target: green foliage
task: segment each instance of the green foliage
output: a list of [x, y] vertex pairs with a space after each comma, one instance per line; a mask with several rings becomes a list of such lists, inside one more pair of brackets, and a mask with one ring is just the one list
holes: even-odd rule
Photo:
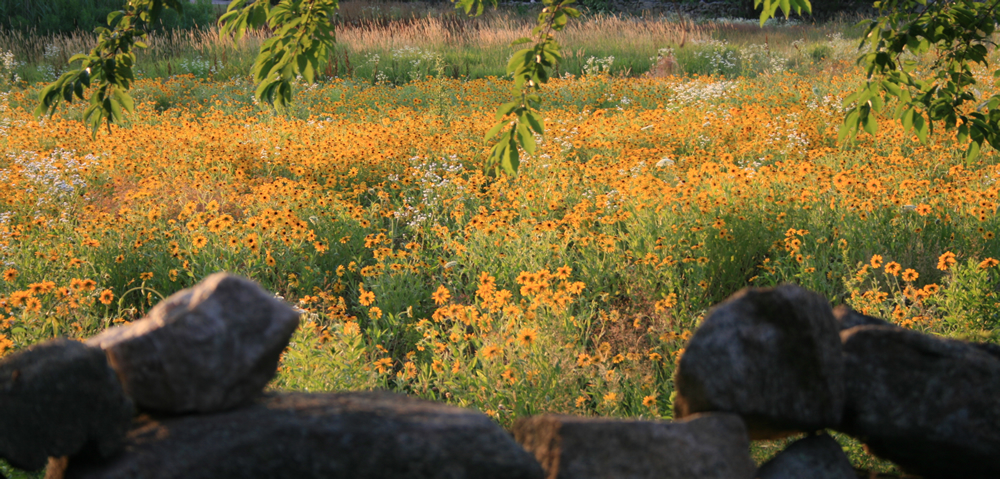
[[171, 9], [164, 10], [158, 22], [154, 27], [158, 30], [184, 29], [186, 30], [190, 29], [207, 27], [213, 25], [216, 21], [218, 17], [215, 7], [210, 0], [197, 0], [189, 4], [186, 3], [183, 11]]
[[[279, 373], [269, 386], [273, 390], [294, 390], [310, 392], [318, 392], [342, 390], [368, 390], [388, 387], [384, 377], [368, 374], [368, 363], [365, 349], [369, 346], [358, 330], [345, 331], [345, 323], [339, 323], [329, 327], [319, 326], [312, 317], [305, 317], [306, 327], [301, 327], [296, 331], [282, 357]], [[324, 346], [324, 339], [335, 339], [331, 342], [339, 347]]]
[[560, 46], [556, 41], [553, 33], [562, 30], [570, 17], [575, 18], [580, 15], [579, 11], [568, 6], [576, 0], [542, 0], [545, 6], [538, 18], [538, 24], [532, 31], [532, 38], [526, 37], [513, 41], [512, 46], [535, 42], [533, 46], [516, 51], [508, 61], [507, 72], [513, 76], [513, 89], [516, 99], [500, 106], [496, 113], [497, 124], [486, 133], [484, 140], [489, 141], [499, 134], [499, 138], [492, 148], [485, 167], [493, 173], [516, 174], [520, 162], [518, 146], [531, 156], [537, 147], [533, 134], [544, 135], [544, 123], [540, 116], [531, 109], [540, 107], [541, 99], [537, 93], [541, 85], [547, 82], [551, 71], [561, 60]]
[[585, 7], [588, 11], [593, 12], [609, 12], [613, 11], [613, 7], [609, 0], [582, 0], [580, 3], [582, 7]]
[[[890, 98], [896, 100], [891, 118], [900, 120], [907, 131], [913, 130], [921, 142], [926, 142], [935, 122], [943, 122], [946, 130], [957, 128], [959, 143], [969, 143], [965, 153], [967, 163], [977, 158], [984, 143], [988, 143], [995, 148], [1000, 147], [1000, 95], [977, 99], [973, 69], [975, 65], [988, 66], [987, 53], [1000, 13], [996, 11], [997, 2], [980, 2], [973, 0], [954, 0], [930, 2], [923, 0], [882, 0], [874, 3], [881, 15], [870, 21], [866, 37], [862, 44], [863, 52], [858, 61], [866, 70], [868, 81], [854, 93], [844, 100], [844, 106], [850, 106], [840, 131], [840, 139], [852, 139], [860, 130], [873, 134], [879, 129], [876, 114], [881, 112]], [[920, 57], [934, 50], [934, 59], [929, 68], [919, 64]], [[993, 77], [1000, 77], [998, 70]]]
[[107, 14], [121, 7], [121, 0], [48, 0], [41, 1], [0, 0], [0, 25], [5, 29], [27, 31], [31, 30], [40, 34], [67, 32], [79, 29], [87, 29], [96, 24], [103, 21]]
[[[13, 0], [0, 0], [0, 28], [38, 34], [67, 33], [77, 30], [90, 30], [94, 25], [103, 24], [108, 14], [122, 8], [123, 0], [47, 0], [35, 1]], [[199, 0], [182, 11], [167, 10], [158, 22], [157, 27], [166, 29], [177, 28], [189, 28], [208, 25], [215, 20], [216, 16], [210, 0]]]
[[760, 15], [760, 24], [762, 28], [767, 20], [774, 17], [779, 7], [787, 19], [793, 12], [801, 16], [804, 10], [805, 13], [812, 13], [812, 8], [811, 3], [807, 0], [754, 0], [754, 8], [762, 8]]
[[[292, 80], [299, 76], [309, 83], [314, 83], [321, 59], [325, 60], [335, 41], [334, 19], [339, 5], [338, 0], [281, 0], [275, 7], [265, 0], [232, 0], [226, 12], [219, 20], [224, 35], [234, 35], [238, 40], [249, 30], [267, 26], [275, 34], [263, 43], [252, 67], [256, 100], [273, 105], [279, 111], [285, 110], [292, 100]], [[107, 22], [113, 29], [98, 27], [99, 42], [89, 55], [75, 55], [70, 61], [82, 61], [81, 67], [64, 74], [40, 93], [36, 116], [53, 112], [61, 98], [70, 103], [74, 95], [83, 100], [83, 90], [90, 87], [91, 77], [98, 80], [97, 91], [91, 95], [91, 106], [84, 112], [84, 120], [90, 124], [95, 135], [103, 118], [110, 130], [112, 122], [121, 124], [124, 112], [133, 112], [134, 104], [127, 92], [134, 77], [132, 70], [135, 60], [132, 46], [143, 48], [147, 25], [156, 24], [165, 6], [181, 12], [179, 0], [139, 0], [127, 4], [126, 10], [109, 13]], [[542, 104], [538, 92], [562, 59], [560, 48], [553, 34], [562, 30], [570, 18], [577, 18], [581, 12], [569, 6], [576, 0], [543, 0], [544, 7], [530, 36], [518, 39], [512, 45], [533, 44], [514, 53], [507, 64], [507, 73], [512, 75], [515, 99], [500, 106], [496, 114], [497, 123], [485, 136], [484, 141], [497, 139], [486, 161], [485, 168], [493, 174], [516, 174], [520, 163], [520, 149], [532, 156], [536, 148], [535, 135], [544, 135], [544, 122], [534, 111]], [[780, 8], [788, 16], [793, 10], [800, 14], [811, 9], [809, 0], [755, 0], [755, 6], [762, 6], [761, 25]], [[485, 7], [483, 0], [453, 0], [459, 8], [472, 15], [480, 15]], [[497, 0], [486, 0], [495, 7]]]
[[833, 49], [829, 45], [825, 45], [821, 44], [814, 47], [810, 50], [809, 54], [811, 58], [814, 62], [820, 62], [829, 57], [833, 54]]
[[2, 474], [6, 477], [12, 479], [41, 479], [45, 476], [44, 471], [31, 472], [15, 469], [5, 462], [7, 461], [0, 460], [0, 474]]
[[997, 288], [1000, 280], [995, 270], [987, 261], [979, 262], [969, 258], [966, 262], [957, 264], [952, 267], [943, 284], [943, 294], [929, 299], [930, 303], [941, 311], [944, 320], [952, 330], [964, 335], [980, 333], [983, 337], [966, 337], [965, 339], [981, 341], [994, 339], [1000, 330], [1000, 299]]
[[128, 93], [131, 84], [135, 79], [132, 69], [135, 62], [133, 47], [145, 48], [146, 28], [157, 21], [166, 6], [181, 12], [180, 0], [131, 0], [124, 10], [111, 12], [107, 17], [107, 24], [113, 28], [98, 27], [94, 30], [98, 35], [98, 43], [89, 54], [80, 54], [72, 56], [70, 63], [81, 61], [80, 67], [67, 72], [39, 93], [40, 103], [35, 111], [35, 115], [52, 114], [60, 101], [72, 102], [74, 96], [84, 100], [84, 88], [89, 89], [92, 82], [96, 82], [96, 90], [90, 96], [90, 106], [85, 110], [83, 118], [91, 127], [95, 135], [103, 119], [110, 133], [111, 122], [122, 123], [124, 112], [134, 112], [134, 103]]

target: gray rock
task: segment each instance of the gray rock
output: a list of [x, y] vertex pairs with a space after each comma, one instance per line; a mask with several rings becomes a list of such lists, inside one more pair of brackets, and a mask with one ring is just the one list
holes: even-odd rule
[[693, 413], [711, 411], [733, 412], [741, 415], [747, 424], [751, 439], [775, 438], [799, 431], [810, 432], [833, 426], [840, 422], [844, 401], [843, 368], [837, 324], [826, 298], [792, 284], [774, 288], [748, 288], [738, 292], [712, 310], [688, 343], [675, 374], [677, 396], [674, 403], [675, 417], [681, 418]]
[[48, 457], [75, 454], [109, 456], [121, 450], [133, 413], [133, 408], [101, 350], [75, 341], [61, 339], [38, 344], [4, 357], [0, 362], [0, 456], [15, 467], [30, 470], [40, 469], [46, 465]]
[[859, 479], [922, 479], [918, 477], [910, 475], [900, 475], [867, 470], [855, 469], [856, 477]]
[[1000, 478], [1000, 359], [973, 344], [930, 336], [906, 329], [871, 326], [860, 326], [842, 332], [847, 398], [843, 422], [839, 429], [863, 441], [872, 453], [897, 463], [905, 472], [928, 477]]
[[755, 467], [748, 453], [749, 441], [743, 421], [736, 415], [723, 413], [709, 413], [692, 416], [686, 420], [676, 422], [642, 421], [555, 415], [534, 416], [517, 421], [514, 428], [515, 439], [541, 463], [548, 479], [674, 479], [750, 479]]
[[972, 345], [978, 349], [1000, 359], [1000, 345], [992, 343], [973, 343]]
[[483, 413], [385, 392], [360, 392], [339, 394], [271, 393], [246, 407], [213, 414], [162, 418], [140, 416], [129, 435], [126, 452], [105, 463], [90, 463], [70, 459], [65, 478], [122, 479], [140, 477], [147, 479], [328, 479], [332, 478], [373, 479], [467, 478], [474, 479], [542, 479], [542, 469], [535, 460]]
[[758, 469], [755, 479], [857, 479], [857, 475], [850, 462], [840, 445], [835, 439], [825, 433], [807, 437], [794, 442]]
[[111, 329], [86, 341], [105, 350], [127, 393], [141, 408], [166, 412], [211, 412], [231, 408], [248, 402], [258, 395], [274, 375], [281, 354], [298, 324], [298, 313], [250, 280], [223, 273], [215, 273], [192, 288], [180, 291], [155, 306], [146, 317], [129, 325]]

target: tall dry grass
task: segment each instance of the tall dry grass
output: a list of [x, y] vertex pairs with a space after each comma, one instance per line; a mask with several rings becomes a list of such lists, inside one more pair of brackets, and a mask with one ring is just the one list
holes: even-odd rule
[[[424, 49], [455, 48], [480, 48], [507, 47], [514, 39], [529, 36], [534, 23], [534, 17], [501, 10], [489, 11], [479, 17], [470, 18], [459, 12], [439, 6], [423, 4], [376, 4], [377, 9], [367, 2], [342, 2], [340, 10], [340, 24], [337, 29], [337, 43], [354, 52], [395, 49], [402, 47], [415, 47]], [[612, 42], [637, 47], [648, 47], [706, 38], [711, 26], [679, 22], [663, 17], [653, 19], [604, 14], [597, 14], [571, 23], [559, 36], [563, 45], [582, 45]], [[149, 35], [148, 48], [142, 54], [160, 58], [195, 53], [204, 55], [219, 54], [225, 49], [256, 49], [266, 36], [267, 31], [253, 31], [237, 43], [221, 35], [217, 25], [205, 29], [182, 31], [154, 32]], [[57, 47], [67, 61], [72, 54], [90, 51], [97, 38], [92, 32], [78, 31], [68, 34], [33, 35], [20, 32], [0, 30], [0, 50], [12, 52], [19, 60], [31, 63], [41, 62], [47, 46]]]
[[[332, 68], [324, 67], [326, 74], [397, 83], [432, 73], [425, 64], [412, 72], [413, 55], [436, 59], [436, 73], [452, 77], [478, 78], [503, 75], [513, 40], [531, 35], [538, 6], [491, 10], [472, 18], [446, 4], [408, 3], [375, 3], [351, 1], [342, 3], [338, 15], [336, 55], [331, 57]], [[651, 70], [665, 47], [676, 49], [679, 66], [669, 73], [713, 73], [696, 64], [705, 56], [706, 41], [720, 40], [731, 46], [766, 45], [765, 51], [790, 58], [809, 54], [803, 42], [822, 42], [838, 33], [852, 38], [850, 25], [856, 18], [843, 18], [820, 25], [773, 25], [762, 28], [754, 21], [723, 19], [698, 23], [681, 14], [644, 12], [639, 15], [617, 14], [588, 14], [572, 22], [557, 36], [565, 55], [558, 73], [580, 74], [589, 59], [614, 58], [613, 74], [638, 75]], [[166, 76], [184, 72], [223, 78], [246, 75], [269, 30], [252, 31], [238, 41], [221, 34], [217, 24], [203, 29], [152, 32], [147, 41], [149, 48], [139, 52], [137, 66], [142, 76]], [[20, 74], [29, 82], [50, 81], [67, 68], [67, 60], [75, 53], [88, 52], [96, 40], [94, 34], [80, 31], [63, 35], [37, 35], [0, 31], [0, 51], [11, 51], [19, 62], [40, 66], [33, 76], [29, 70]], [[190, 65], [201, 65], [198, 74]]]
[[[399, 48], [405, 46], [433, 49], [445, 47], [478, 48], [505, 47], [518, 38], [529, 36], [535, 24], [531, 18], [507, 12], [501, 12], [474, 19], [453, 18], [449, 16], [416, 18], [388, 26], [383, 22], [362, 20], [356, 24], [340, 26], [337, 31], [338, 41], [355, 51]], [[678, 22], [664, 17], [655, 19], [633, 18], [622, 15], [598, 14], [570, 23], [558, 37], [563, 45], [583, 45], [609, 42], [637, 47], [648, 47], [706, 38], [709, 29], [704, 26]]]

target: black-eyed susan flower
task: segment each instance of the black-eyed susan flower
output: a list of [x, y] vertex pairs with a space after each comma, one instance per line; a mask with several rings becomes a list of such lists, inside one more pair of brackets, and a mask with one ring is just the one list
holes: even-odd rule
[[114, 295], [112, 291], [108, 289], [104, 289], [101, 293], [99, 297], [100, 302], [105, 305], [110, 305], [114, 299]]
[[24, 301], [24, 306], [26, 310], [36, 312], [40, 311], [42, 307], [41, 301], [37, 298], [33, 296], [28, 296]]
[[937, 265], [937, 269], [945, 271], [951, 266], [957, 263], [956, 255], [948, 250], [940, 256]]
[[482, 348], [480, 352], [483, 358], [489, 360], [499, 357], [502, 352], [501, 348], [495, 345], [487, 345]]
[[369, 306], [375, 302], [375, 296], [374, 292], [366, 290], [362, 287], [359, 294], [359, 303], [363, 306]]
[[886, 274], [890, 274], [894, 276], [898, 276], [902, 269], [901, 265], [896, 262], [888, 262], [885, 267], [884, 270]]
[[537, 337], [537, 332], [532, 328], [523, 328], [518, 332], [517, 336], [517, 340], [524, 346], [530, 346], [536, 341]]
[[443, 285], [439, 285], [438, 289], [431, 296], [434, 301], [436, 305], [442, 305], [448, 302], [451, 296], [448, 290]]
[[883, 261], [883, 257], [880, 255], [876, 254], [872, 256], [870, 260], [870, 264], [873, 269], [877, 269], [881, 267]]
[[392, 366], [392, 358], [382, 358], [374, 361], [373, 365], [378, 373], [382, 374], [386, 373], [390, 371]]

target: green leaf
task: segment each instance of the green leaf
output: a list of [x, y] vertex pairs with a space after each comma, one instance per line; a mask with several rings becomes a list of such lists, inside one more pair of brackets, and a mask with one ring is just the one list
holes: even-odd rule
[[925, 120], [921, 114], [913, 114], [913, 125], [916, 134], [919, 140], [922, 144], [926, 144], [927, 140], [928, 127]]
[[881, 83], [881, 87], [885, 90], [890, 94], [897, 97], [902, 97], [903, 91], [899, 85], [894, 82], [889, 80], [886, 80]]
[[838, 134], [838, 141], [848, 140], [853, 137], [853, 133], [857, 130], [858, 124], [859, 113], [857, 109], [852, 109], [846, 116]]
[[123, 114], [122, 110], [121, 105], [117, 100], [113, 99], [109, 99], [107, 102], [110, 107], [111, 112], [113, 118], [116, 123], [120, 123], [123, 119]]
[[904, 134], [908, 133], [913, 126], [914, 110], [911, 106], [904, 112], [902, 116], [902, 125], [904, 129]]
[[974, 141], [970, 143], [965, 154], [965, 161], [967, 165], [972, 162], [978, 158], [980, 154], [980, 143]]
[[529, 64], [534, 62], [533, 48], [529, 48], [520, 50], [514, 53], [509, 60], [507, 66], [507, 72], [511, 73]]
[[873, 111], [877, 112], [881, 111], [884, 105], [884, 101], [880, 94], [875, 93], [869, 97], [868, 103]]
[[524, 123], [518, 122], [516, 129], [516, 137], [520, 145], [529, 155], [533, 155], [536, 149], [536, 143], [531, 132], [529, 127]]
[[865, 131], [870, 134], [875, 135], [878, 130], [878, 125], [874, 115], [869, 113], [869, 114], [863, 116], [862, 121], [862, 126]]
[[504, 150], [504, 154], [500, 157], [500, 166], [501, 170], [510, 175], [513, 176], [517, 174], [519, 167], [519, 153], [517, 147], [512, 138]]
[[134, 101], [127, 92], [121, 89], [115, 89], [114, 95], [117, 101], [124, 107], [125, 111], [130, 113], [134, 113]]
[[122, 11], [112, 11], [107, 15], [106, 22], [108, 25], [114, 27], [119, 18], [120, 18], [126, 13]]
[[526, 110], [523, 119], [536, 133], [540, 135], [544, 135], [544, 130], [543, 121], [539, 118], [537, 114], [529, 110]]
[[487, 142], [498, 134], [508, 123], [504, 121], [500, 121], [489, 130], [484, 136], [484, 142]]
[[521, 105], [517, 100], [502, 104], [498, 109], [495, 115], [496, 121], [500, 121], [505, 117], [511, 113]]

